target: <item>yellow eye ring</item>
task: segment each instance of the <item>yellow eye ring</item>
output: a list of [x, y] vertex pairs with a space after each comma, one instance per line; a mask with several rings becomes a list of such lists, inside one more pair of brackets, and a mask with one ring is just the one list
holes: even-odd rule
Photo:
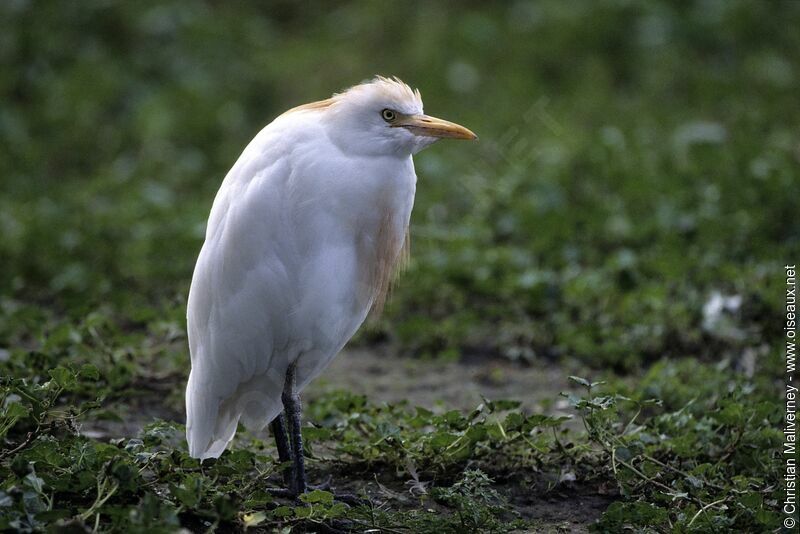
[[381, 115], [384, 120], [388, 122], [393, 122], [396, 118], [396, 113], [393, 111], [389, 109], [386, 109], [382, 110]]

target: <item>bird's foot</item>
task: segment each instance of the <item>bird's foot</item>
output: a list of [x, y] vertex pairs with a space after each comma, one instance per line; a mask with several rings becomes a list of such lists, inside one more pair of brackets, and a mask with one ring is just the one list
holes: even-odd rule
[[308, 490], [312, 491], [316, 490], [325, 491], [333, 494], [334, 500], [353, 506], [370, 505], [370, 500], [363, 498], [351, 493], [340, 493], [336, 492], [331, 483], [332, 477], [328, 476], [323, 482], [317, 485], [308, 484]]
[[332, 477], [329, 475], [324, 481], [317, 485], [308, 484], [308, 489], [311, 490], [330, 491], [332, 487], [331, 485]]
[[[332, 494], [334, 500], [340, 502], [353, 506], [366, 506], [372, 504], [369, 500], [350, 493], [338, 493], [333, 491], [329, 480], [319, 485], [313, 486], [309, 486], [309, 491], [318, 490], [328, 492]], [[290, 489], [284, 488], [266, 488], [265, 491], [273, 497], [295, 501], [300, 501], [300, 494]]]
[[347, 504], [351, 506], [369, 506], [372, 504], [370, 500], [351, 493], [340, 493], [333, 492], [334, 500], [340, 502]]

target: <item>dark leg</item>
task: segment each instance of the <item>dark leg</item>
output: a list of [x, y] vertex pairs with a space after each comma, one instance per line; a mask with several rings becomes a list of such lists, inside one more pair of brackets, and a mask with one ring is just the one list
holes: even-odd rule
[[296, 496], [305, 493], [307, 487], [304, 464], [301, 427], [301, 411], [302, 409], [299, 395], [296, 390], [296, 364], [291, 364], [288, 369], [282, 398], [288, 422], [292, 452], [293, 467], [292, 480], [289, 485], [290, 489]]
[[[289, 439], [286, 430], [286, 424], [284, 414], [281, 412], [271, 424], [271, 428], [276, 442], [276, 446], [278, 451], [279, 461], [285, 465], [292, 461]], [[283, 477], [284, 483], [287, 487], [291, 487], [292, 473], [292, 467], [288, 464], [283, 470]]]
[[[273, 489], [267, 490], [274, 496], [290, 498], [296, 498], [307, 490], [308, 486], [306, 479], [304, 464], [301, 419], [302, 406], [296, 388], [296, 365], [291, 365], [287, 371], [286, 379], [282, 399], [285, 410], [283, 414], [274, 420], [271, 427], [275, 437], [280, 461], [283, 463], [291, 461], [292, 465], [283, 472], [284, 482], [288, 489]], [[368, 501], [350, 494], [336, 494], [334, 499], [353, 505], [368, 505]], [[331, 490], [329, 481], [314, 489]]]

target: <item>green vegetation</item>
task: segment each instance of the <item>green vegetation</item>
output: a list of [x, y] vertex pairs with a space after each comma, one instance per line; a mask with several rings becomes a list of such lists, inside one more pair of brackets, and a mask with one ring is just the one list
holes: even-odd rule
[[[169, 2], [5, 2], [0, 5], [0, 403], [0, 529], [37, 531], [55, 525], [124, 532], [223, 529], [376, 529], [388, 532], [559, 530], [533, 511], [560, 497], [560, 507], [576, 506], [570, 497], [591, 494], [603, 499], [605, 512], [592, 527], [600, 532], [761, 532], [780, 528], [783, 264], [800, 258], [798, 210], [800, 4], [793, 2], [519, 2], [463, 6], [455, 3], [205, 3], [177, 0]], [[524, 412], [512, 401], [489, 400], [472, 412], [379, 404], [353, 394], [329, 394], [309, 405], [306, 435], [312, 478], [357, 492], [368, 487], [372, 505], [348, 507], [320, 489], [298, 504], [272, 500], [263, 489], [279, 480], [270, 441], [244, 432], [218, 461], [201, 465], [187, 455], [181, 424], [182, 390], [188, 367], [183, 318], [188, 284], [211, 201], [223, 175], [255, 132], [287, 107], [320, 98], [377, 73], [397, 75], [422, 89], [428, 111], [467, 125], [481, 136], [480, 144], [439, 144], [415, 158], [420, 179], [412, 227], [412, 260], [383, 316], [354, 341], [366, 347], [380, 343], [409, 358], [509, 358], [523, 365], [562, 365], [592, 379], [573, 378], [583, 393], [569, 396], [578, 425], [550, 415]]]

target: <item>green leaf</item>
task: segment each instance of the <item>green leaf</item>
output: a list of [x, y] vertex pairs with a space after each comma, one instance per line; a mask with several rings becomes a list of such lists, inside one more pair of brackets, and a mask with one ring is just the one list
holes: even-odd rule
[[433, 417], [433, 412], [425, 408], [421, 407], [415, 407], [416, 415], [424, 419], [430, 419], [432, 415]]
[[744, 407], [738, 402], [728, 402], [716, 415], [716, 419], [722, 423], [733, 426], [740, 426], [744, 421]]
[[11, 402], [5, 406], [3, 416], [9, 419], [16, 419], [21, 417], [25, 417], [29, 412], [29, 408], [22, 404], [18, 402]]
[[170, 493], [185, 506], [191, 509], [195, 508], [200, 501], [203, 495], [203, 477], [193, 474], [187, 474], [180, 485], [170, 485]]
[[576, 376], [573, 375], [568, 377], [569, 380], [587, 388], [591, 387], [591, 385], [590, 381], [584, 378]]
[[431, 447], [436, 451], [446, 448], [458, 439], [457, 435], [447, 432], [437, 432], [432, 435], [429, 442]]
[[245, 529], [257, 526], [264, 522], [267, 518], [266, 513], [262, 512], [256, 512], [248, 514], [244, 514], [242, 518], [244, 525]]
[[322, 441], [330, 439], [333, 435], [333, 431], [331, 429], [323, 427], [307, 426], [302, 428], [302, 434], [305, 441]]
[[504, 426], [508, 432], [509, 431], [516, 430], [522, 427], [526, 419], [524, 415], [518, 412], [512, 412], [507, 415], [504, 421]]
[[80, 371], [80, 377], [85, 378], [92, 380], [97, 380], [101, 377], [99, 371], [96, 366], [89, 364], [82, 364]]
[[311, 517], [312, 513], [313, 515], [315, 511], [312, 507], [306, 507], [298, 506], [293, 509], [294, 515], [299, 518], [303, 519]]
[[763, 502], [763, 497], [759, 493], [753, 492], [749, 492], [739, 497], [739, 502], [744, 506], [751, 509], [757, 509], [761, 507]]
[[77, 384], [75, 373], [64, 367], [60, 366], [53, 369], [49, 370], [49, 376], [60, 386], [68, 390], [72, 389]]
[[21, 419], [25, 418], [30, 413], [30, 409], [26, 406], [18, 402], [10, 402], [4, 409], [2, 414], [0, 414], [0, 438], [3, 438], [17, 423]]
[[24, 477], [25, 485], [32, 489], [38, 494], [44, 493], [43, 492], [44, 483], [43, 479], [37, 476], [35, 472], [31, 472]]
[[291, 517], [294, 513], [294, 509], [291, 507], [283, 505], [276, 508], [271, 512], [274, 517], [282, 518]]
[[326, 510], [325, 515], [328, 518], [336, 518], [345, 516], [350, 507], [345, 504], [340, 502], [337, 502], [332, 505]]
[[301, 501], [311, 504], [314, 503], [331, 504], [334, 500], [334, 495], [330, 492], [322, 490], [316, 489], [300, 496]]
[[630, 449], [626, 447], [617, 447], [615, 450], [615, 454], [616, 458], [620, 460], [625, 462], [629, 462], [634, 456]]

